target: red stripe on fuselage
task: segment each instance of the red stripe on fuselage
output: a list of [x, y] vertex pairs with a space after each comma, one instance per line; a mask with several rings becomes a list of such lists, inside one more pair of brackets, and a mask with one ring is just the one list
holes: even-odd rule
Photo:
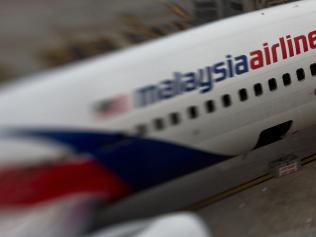
[[120, 178], [115, 175], [96, 162], [91, 160], [84, 161], [58, 164], [35, 167], [29, 167], [9, 168], [0, 170], [0, 207], [4, 207], [20, 205], [28, 205], [63, 197], [68, 195], [81, 194], [87, 194], [101, 196], [107, 201], [112, 201], [122, 197], [129, 193], [129, 189]]

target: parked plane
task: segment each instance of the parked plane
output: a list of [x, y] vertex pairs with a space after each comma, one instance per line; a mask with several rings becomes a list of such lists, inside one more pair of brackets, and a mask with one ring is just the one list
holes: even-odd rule
[[316, 1], [311, 1], [297, 2], [224, 20], [197, 28], [107, 56], [94, 59], [30, 78], [2, 87], [0, 93], [0, 150], [2, 163], [16, 160], [41, 159], [73, 153], [91, 157], [98, 162], [130, 190], [137, 191], [162, 183], [205, 167], [210, 166], [268, 144], [310, 127], [316, 123], [316, 27], [314, 23], [316, 15]]

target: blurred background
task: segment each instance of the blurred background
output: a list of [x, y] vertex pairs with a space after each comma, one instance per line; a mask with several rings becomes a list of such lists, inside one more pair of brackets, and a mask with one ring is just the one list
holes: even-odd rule
[[8, 0], [0, 0], [0, 81], [23, 76], [97, 55], [113, 52], [117, 50], [184, 30], [231, 16], [293, 1], [294, 0], [169, 0], [136, 0], [132, 1], [120, 0], [113, 1], [107, 0], [66, 0], [45, 1], [33, 0], [26, 1]]

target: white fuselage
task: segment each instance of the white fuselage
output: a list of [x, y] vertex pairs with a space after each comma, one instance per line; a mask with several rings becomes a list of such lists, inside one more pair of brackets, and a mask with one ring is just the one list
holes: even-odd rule
[[[316, 123], [316, 100], [314, 91], [316, 87], [316, 77], [312, 76], [310, 66], [316, 62], [316, 51], [313, 47], [313, 33], [316, 29], [315, 23], [316, 15], [316, 1], [300, 2], [253, 13], [207, 25], [112, 55], [81, 63], [2, 88], [0, 92], [0, 132], [18, 128], [67, 129], [123, 132], [129, 135], [137, 135], [136, 127], [140, 125], [145, 126], [146, 132], [144, 137], [168, 142], [212, 153], [233, 156], [253, 149], [257, 143], [260, 133], [266, 129], [287, 121], [294, 121], [287, 134], [306, 128]], [[168, 99], [159, 99], [145, 106], [135, 106], [137, 89], [152, 85], [160, 85], [163, 80], [174, 80], [175, 73], [187, 74], [191, 73], [191, 78], [198, 78], [202, 72], [206, 83], [207, 66], [211, 71], [212, 88], [205, 87], [206, 93], [200, 93], [204, 86], [174, 95], [167, 95]], [[101, 101], [115, 98], [120, 95], [126, 95], [128, 107], [126, 111], [108, 116], [101, 116], [95, 106]], [[217, 70], [225, 68], [227, 74], [229, 74], [227, 54], [233, 58], [242, 55], [247, 55], [248, 71], [218, 80], [223, 74], [214, 72], [217, 63], [224, 62], [226, 66], [218, 66]], [[305, 35], [309, 50], [304, 49], [303, 40], [297, 47], [293, 46], [294, 55], [290, 56], [288, 42], [285, 47], [287, 56], [284, 60], [280, 43], [280, 37], [286, 38], [290, 34], [295, 45], [294, 37]], [[263, 67], [251, 69], [250, 61], [255, 57], [249, 54], [260, 49], [264, 55], [264, 43], [268, 43], [270, 52], [270, 64], [266, 60], [267, 55], [263, 56]], [[290, 85], [285, 86], [282, 78], [285, 73], [290, 73], [291, 81]], [[211, 99], [214, 104], [214, 111], [208, 112], [204, 104]], [[258, 83], [262, 85], [262, 95], [255, 95], [254, 85]], [[170, 113], [177, 113], [180, 121], [173, 125], [170, 117]], [[272, 78], [276, 79], [277, 89], [271, 91], [268, 82]], [[297, 72], [301, 67], [305, 73], [305, 79], [298, 81]], [[193, 105], [198, 115], [191, 119], [188, 109]], [[222, 95], [229, 95], [231, 103], [225, 108]], [[246, 89], [246, 99], [242, 102], [238, 93], [242, 89]], [[278, 62], [273, 62], [273, 49]], [[155, 119], [161, 119], [158, 125], [153, 124]], [[182, 81], [188, 80], [189, 76], [182, 76]], [[272, 49], [273, 44], [279, 44], [278, 48]]]

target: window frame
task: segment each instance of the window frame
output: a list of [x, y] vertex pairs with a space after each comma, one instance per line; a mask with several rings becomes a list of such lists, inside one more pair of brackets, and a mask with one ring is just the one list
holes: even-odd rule
[[136, 135], [142, 137], [147, 135], [149, 131], [149, 127], [144, 123], [140, 123], [142, 124], [137, 124], [134, 129], [135, 129], [135, 131]]
[[239, 100], [242, 102], [247, 101], [249, 98], [248, 92], [246, 88], [242, 88], [238, 90]]
[[232, 106], [232, 102], [231, 95], [229, 94], [225, 94], [221, 96], [222, 104], [224, 108], [228, 108], [228, 107]]
[[172, 126], [175, 126], [180, 124], [181, 123], [181, 119], [180, 114], [179, 112], [171, 112], [173, 113], [169, 113], [169, 121]]
[[[296, 71], [296, 76], [298, 81], [304, 81], [306, 78], [306, 74], [304, 69], [302, 68], [298, 68]], [[300, 72], [302, 72], [302, 75], [303, 77], [298, 76], [300, 75]]]
[[268, 86], [270, 91], [272, 92], [277, 90], [278, 88], [277, 80], [274, 78], [270, 78], [268, 81]]
[[255, 96], [258, 97], [262, 95], [263, 95], [264, 91], [263, 92], [263, 87], [261, 83], [255, 83], [253, 87]]
[[215, 103], [215, 101], [211, 99], [207, 100], [204, 102], [205, 109], [207, 113], [211, 113], [215, 112], [216, 108]]
[[316, 76], [316, 63], [312, 63], [311, 65], [310, 63], [310, 71], [312, 76]]
[[198, 106], [194, 105], [192, 105], [188, 107], [187, 110], [187, 114], [189, 119], [197, 119], [195, 118], [199, 117], [199, 115]]
[[286, 87], [291, 85], [292, 84], [292, 80], [291, 75], [290, 73], [284, 73], [282, 76], [283, 85], [286, 86]]
[[157, 131], [161, 131], [165, 129], [166, 125], [164, 119], [160, 117], [156, 118], [154, 118], [152, 122], [153, 122], [153, 126], [156, 132]]

